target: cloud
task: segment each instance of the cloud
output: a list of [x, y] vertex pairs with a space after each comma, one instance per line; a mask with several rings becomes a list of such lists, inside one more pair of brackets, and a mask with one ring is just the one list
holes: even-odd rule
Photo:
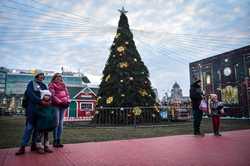
[[[127, 0], [124, 7], [129, 10], [127, 15], [129, 20], [130, 26], [134, 34], [134, 38], [136, 45], [143, 60], [149, 69], [150, 73], [150, 78], [154, 87], [158, 88], [161, 96], [167, 90], [171, 88], [174, 81], [178, 81], [183, 88], [184, 94], [188, 96], [189, 82], [189, 75], [188, 62], [214, 55], [249, 44], [250, 39], [249, 2], [245, 1], [202, 1], [196, 0], [190, 1], [178, 0], [174, 1], [156, 0], [149, 1], [143, 0]], [[98, 84], [100, 80], [104, 66], [109, 54], [109, 50], [116, 32], [119, 16], [118, 10], [124, 4], [119, 1], [113, 0], [100, 1], [86, 0], [71, 1], [61, 0], [45, 0], [39, 1], [42, 5], [38, 4], [28, 0], [23, 1], [18, 0], [18, 2], [27, 4], [35, 7], [25, 8], [28, 12], [0, 7], [0, 17], [8, 17], [12, 19], [0, 19], [0, 33], [3, 34], [0, 40], [0, 54], [2, 59], [0, 65], [13, 68], [36, 68], [52, 70], [60, 70], [61, 65], [71, 70], [78, 71], [79, 69], [88, 76], [92, 82]], [[20, 8], [20, 5], [14, 4], [9, 2], [8, 5], [13, 7]], [[3, 42], [7, 39], [14, 39], [14, 42]], [[43, 4], [53, 7], [51, 9], [43, 5]], [[41, 8], [40, 12], [35, 8]]]

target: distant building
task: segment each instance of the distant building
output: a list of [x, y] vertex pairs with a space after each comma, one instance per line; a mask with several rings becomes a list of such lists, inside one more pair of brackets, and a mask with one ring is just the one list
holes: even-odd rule
[[190, 98], [187, 96], [183, 96], [181, 87], [180, 86], [177, 82], [175, 82], [171, 90], [171, 93], [169, 97], [167, 93], [166, 93], [161, 102], [163, 106], [167, 106], [169, 110], [170, 118], [173, 120], [187, 120], [191, 118], [190, 112], [191, 114], [190, 105]]
[[[21, 106], [24, 92], [29, 81], [33, 80], [34, 78], [35, 73], [40, 72], [36, 70], [11, 69], [9, 69], [2, 67], [0, 67], [0, 114], [23, 114], [23, 109]], [[68, 88], [75, 88], [80, 90], [78, 91], [80, 91], [86, 87], [88, 83], [90, 83], [89, 79], [81, 73], [67, 72], [62, 72], [62, 75], [65, 83]], [[52, 76], [57, 72], [51, 71], [43, 71], [45, 74], [45, 78], [44, 82], [47, 86], [48, 85], [52, 78]]]
[[161, 102], [165, 105], [175, 104], [174, 103], [182, 104], [182, 105], [190, 102], [190, 98], [187, 96], [183, 96], [181, 87], [180, 86], [176, 81], [172, 87], [171, 92], [169, 97], [167, 93], [166, 93]]
[[69, 90], [71, 101], [69, 108], [69, 109], [65, 114], [66, 121], [67, 120], [91, 120], [93, 117], [95, 113], [96, 108], [96, 104], [98, 89], [100, 88], [96, 87], [91, 87], [87, 86], [82, 88], [80, 87], [70, 87], [68, 88]]
[[[22, 95], [24, 92], [29, 81], [34, 79], [34, 74], [38, 71], [34, 70], [26, 70], [12, 69], [8, 69], [8, 71], [6, 75], [5, 84], [5, 95]], [[68, 87], [77, 86], [82, 86], [87, 83], [91, 83], [90, 82], [87, 77], [80, 73], [72, 73], [67, 72], [69, 73], [62, 73], [63, 78], [65, 83]], [[43, 71], [45, 74], [45, 78], [44, 82], [47, 86], [51, 80], [53, 75], [56, 72], [50, 71]]]
[[227, 52], [204, 59], [194, 62], [190, 63], [190, 83], [192, 83], [195, 78], [200, 78], [202, 82], [202, 88], [207, 94], [214, 93], [218, 94], [219, 98], [224, 102], [226, 106], [225, 110], [228, 115], [235, 116], [250, 116], [250, 106], [250, 45], [245, 47], [244, 47]]
[[3, 96], [5, 94], [6, 82], [6, 78], [8, 70], [7, 68], [1, 67], [0, 68], [0, 96]]

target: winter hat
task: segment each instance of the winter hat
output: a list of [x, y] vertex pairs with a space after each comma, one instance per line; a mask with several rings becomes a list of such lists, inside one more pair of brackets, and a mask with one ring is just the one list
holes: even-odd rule
[[42, 100], [45, 95], [50, 96], [51, 96], [51, 92], [48, 90], [40, 90], [41, 94], [41, 98]]
[[195, 81], [194, 79], [194, 83], [200, 83], [202, 81], [200, 79], [196, 79]]
[[201, 82], [201, 81], [198, 77], [194, 76], [193, 77], [193, 83], [195, 84]]
[[39, 73], [35, 74], [35, 78], [37, 78], [41, 75], [45, 76], [44, 75], [44, 73], [42, 72], [37, 72]]

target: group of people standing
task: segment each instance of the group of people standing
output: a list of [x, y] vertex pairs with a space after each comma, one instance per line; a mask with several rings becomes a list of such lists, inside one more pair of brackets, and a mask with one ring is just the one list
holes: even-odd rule
[[[60, 148], [64, 147], [61, 140], [63, 129], [63, 125], [64, 111], [68, 108], [70, 101], [69, 94], [67, 88], [64, 83], [61, 75], [57, 73], [53, 76], [51, 81], [47, 87], [43, 82], [45, 77], [44, 73], [38, 73], [33, 80], [28, 83], [24, 96], [23, 105], [25, 107], [26, 119], [25, 127], [22, 139], [21, 146], [15, 155], [20, 155], [25, 153], [25, 148], [29, 143], [32, 134], [31, 151], [35, 151], [41, 154], [54, 152], [49, 148], [49, 131], [53, 131], [53, 147]], [[203, 101], [205, 101], [205, 95], [202, 91], [201, 86], [201, 80], [196, 80], [191, 86], [190, 93], [190, 97], [192, 101], [193, 113], [193, 121], [194, 135], [205, 135], [200, 132], [200, 125], [202, 120], [203, 112], [201, 106]], [[217, 136], [222, 136], [219, 132], [220, 116], [223, 112], [223, 107], [219, 102], [216, 94], [210, 94], [207, 98], [206, 102], [207, 104], [206, 108], [208, 113], [212, 118], [214, 133]]]
[[42, 82], [45, 78], [45, 74], [41, 72], [36, 74], [34, 80], [30, 81], [27, 86], [24, 96], [23, 105], [25, 108], [26, 121], [23, 135], [20, 148], [16, 153], [16, 155], [20, 155], [25, 153], [25, 148], [29, 143], [30, 139], [32, 135], [31, 151], [35, 151], [41, 154], [54, 152], [49, 147], [49, 132], [53, 130], [53, 147], [58, 148], [62, 148], [63, 146], [61, 139], [62, 134], [63, 130], [63, 125], [64, 111], [68, 108], [70, 101], [69, 94], [67, 88], [64, 83], [62, 77], [59, 73], [54, 74], [48, 87]]
[[220, 121], [220, 117], [224, 112], [223, 108], [223, 104], [221, 101], [220, 103], [216, 94], [213, 94], [205, 95], [201, 88], [201, 80], [197, 79], [191, 86], [190, 91], [190, 97], [192, 102], [193, 114], [193, 121], [194, 135], [203, 136], [204, 136], [204, 134], [200, 132], [200, 126], [204, 112], [209, 116], [212, 118], [213, 130], [215, 136], [221, 136], [220, 132], [219, 134]]

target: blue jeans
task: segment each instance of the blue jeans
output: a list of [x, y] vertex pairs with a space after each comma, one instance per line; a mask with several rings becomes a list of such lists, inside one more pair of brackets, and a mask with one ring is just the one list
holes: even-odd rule
[[32, 144], [35, 144], [36, 142], [36, 131], [33, 124], [31, 122], [27, 121], [26, 122], [26, 123], [22, 139], [21, 146], [27, 146], [29, 142], [32, 132], [33, 132], [32, 139]]
[[63, 130], [63, 126], [64, 114], [65, 108], [56, 107], [57, 123], [58, 124], [56, 128], [54, 129], [53, 134], [54, 141], [60, 140], [61, 138], [61, 137]]

